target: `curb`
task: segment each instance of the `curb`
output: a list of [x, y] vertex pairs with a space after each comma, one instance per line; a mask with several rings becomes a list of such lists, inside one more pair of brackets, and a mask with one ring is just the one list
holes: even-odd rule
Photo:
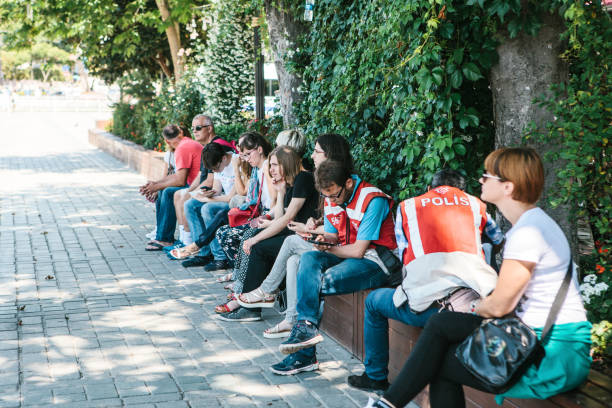
[[120, 138], [106, 131], [97, 129], [89, 129], [88, 134], [88, 140], [90, 144], [107, 153], [126, 164], [132, 169], [137, 171], [149, 180], [157, 180], [163, 177], [166, 173], [166, 164], [163, 159], [164, 153], [148, 150], [137, 144]]

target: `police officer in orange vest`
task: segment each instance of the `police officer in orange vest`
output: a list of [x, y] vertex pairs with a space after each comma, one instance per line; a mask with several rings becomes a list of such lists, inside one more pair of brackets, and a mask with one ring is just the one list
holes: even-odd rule
[[500, 243], [503, 238], [501, 232], [487, 213], [485, 204], [477, 198], [464, 192], [466, 182], [460, 174], [452, 170], [442, 170], [435, 174], [428, 192], [423, 195], [400, 202], [395, 223], [395, 234], [404, 267], [404, 281], [397, 289], [383, 288], [372, 291], [366, 299], [364, 321], [365, 373], [348, 377], [348, 382], [351, 386], [369, 391], [386, 390], [389, 385], [387, 380], [389, 357], [388, 332], [388, 318], [414, 326], [423, 327], [430, 316], [439, 310], [437, 301], [459, 287], [471, 287], [485, 296], [495, 285], [497, 273], [484, 262], [480, 235], [484, 229], [495, 244]]
[[395, 240], [392, 210], [393, 199], [376, 187], [362, 180], [341, 162], [326, 159], [317, 169], [315, 175], [317, 187], [325, 199], [324, 206], [324, 234], [317, 237], [320, 244], [315, 244], [313, 250], [302, 255], [297, 275], [297, 285], [298, 299], [297, 303], [298, 321], [294, 326], [289, 338], [279, 346], [280, 351], [289, 355], [281, 362], [270, 367], [271, 371], [280, 375], [289, 375], [304, 371], [311, 371], [318, 368], [315, 345], [323, 340], [317, 329], [322, 315], [322, 296], [350, 293], [370, 288], [379, 287], [386, 283], [389, 273], [375, 251], [375, 245], [380, 245], [394, 251], [397, 247]]

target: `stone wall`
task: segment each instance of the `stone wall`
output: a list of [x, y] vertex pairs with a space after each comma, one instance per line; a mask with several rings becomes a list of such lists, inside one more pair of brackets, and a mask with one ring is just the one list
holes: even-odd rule
[[127, 164], [131, 168], [137, 171], [149, 180], [156, 180], [162, 178], [166, 173], [166, 165], [163, 159], [164, 153], [148, 150], [134, 143], [120, 138], [103, 130], [97, 129], [90, 129], [88, 133], [88, 139], [89, 143]]

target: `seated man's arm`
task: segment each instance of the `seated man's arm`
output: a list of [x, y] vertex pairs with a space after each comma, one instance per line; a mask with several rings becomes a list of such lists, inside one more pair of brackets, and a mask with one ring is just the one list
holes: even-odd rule
[[[189, 186], [188, 191], [188, 192], [195, 191], [201, 186], [199, 185], [204, 185], [204, 181], [199, 181], [201, 177], [201, 173], [200, 171], [194, 180], [194, 182]], [[196, 181], [197, 179], [197, 183]]]
[[403, 255], [405, 250], [407, 249], [409, 245], [403, 229], [403, 218], [400, 206], [398, 207], [395, 222], [395, 226], [394, 230], [400, 259], [403, 259]]
[[331, 253], [341, 258], [363, 258], [364, 255], [370, 244], [371, 240], [361, 240], [357, 239], [353, 244], [334, 247], [331, 247], [327, 252]]
[[168, 187], [181, 187], [185, 185], [189, 169], [179, 169], [174, 174], [166, 176], [160, 180], [150, 183], [146, 185], [145, 192], [154, 192], [162, 190]]

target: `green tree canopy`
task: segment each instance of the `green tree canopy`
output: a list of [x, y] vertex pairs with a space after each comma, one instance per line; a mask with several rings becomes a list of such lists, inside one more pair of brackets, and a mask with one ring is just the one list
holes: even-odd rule
[[170, 8], [168, 17], [163, 20], [156, 0], [43, 0], [32, 2], [26, 2], [22, 0], [0, 0], [0, 19], [4, 37], [4, 43], [13, 48], [31, 47], [34, 39], [41, 35], [53, 39], [60, 39], [77, 50], [91, 72], [108, 82], [112, 82], [133, 69], [140, 69], [154, 76], [161, 72], [172, 78], [174, 74], [173, 58], [165, 31], [169, 25], [177, 25], [178, 44], [187, 42], [187, 32], [179, 29], [196, 15], [206, 0], [174, 0], [168, 3]]

